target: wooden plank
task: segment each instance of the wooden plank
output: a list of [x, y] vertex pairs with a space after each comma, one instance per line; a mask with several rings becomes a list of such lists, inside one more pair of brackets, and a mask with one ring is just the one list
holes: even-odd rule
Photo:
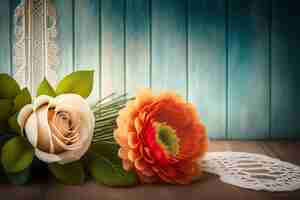
[[153, 0], [152, 3], [152, 65], [152, 85], [155, 90], [174, 90], [185, 98], [187, 94], [187, 51], [187, 33], [186, 26], [187, 28], [186, 19], [187, 15], [186, 10], [186, 5], [185, 1], [177, 0], [166, 0], [162, 1], [158, 0]]
[[[247, 142], [243, 141], [230, 141], [229, 143], [231, 152], [232, 151], [243, 152], [247, 152], [252, 153], [261, 154], [277, 158], [280, 158], [269, 148], [269, 144], [273, 142], [273, 145], [277, 145], [281, 143], [280, 142], [276, 142], [248, 141]], [[298, 199], [300, 194], [299, 191], [289, 192], [274, 192], [254, 191], [240, 188], [240, 190], [239, 190], [242, 194], [243, 198], [241, 199], [258, 199], [267, 200], [267, 199], [271, 200], [276, 199], [285, 200]], [[279, 151], [286, 150], [286, 148], [275, 148]], [[295, 153], [293, 156], [294, 160], [296, 157]], [[293, 144], [289, 143], [287, 144], [291, 145]], [[281, 157], [285, 159], [285, 156]]]
[[[189, 198], [190, 200], [209, 199], [223, 199], [221, 198], [240, 200], [251, 200], [255, 199], [264, 200], [278, 199], [283, 200], [295, 200], [299, 199], [299, 191], [291, 192], [278, 192], [274, 193], [268, 192], [259, 192], [240, 188], [221, 182], [217, 176], [209, 175], [205, 174], [201, 180], [190, 185], [163, 185], [159, 184], [141, 185], [130, 188], [116, 188], [108, 187], [89, 181], [79, 187], [75, 186], [66, 186], [62, 187], [52, 180], [41, 178], [39, 183], [35, 181], [26, 187], [21, 187], [8, 184], [2, 184], [0, 188], [0, 192], [4, 199], [45, 199], [66, 200], [70, 199], [74, 200], [85, 199], [99, 199], [99, 194], [101, 194], [102, 199], [128, 199], [132, 200], [145, 199], [168, 200]], [[300, 148], [299, 143], [281, 142], [261, 142], [221, 141], [212, 141], [210, 147], [210, 151], [236, 151], [249, 152], [269, 155], [276, 155], [283, 160], [299, 164], [299, 157], [296, 152]], [[271, 147], [270, 149], [265, 149], [266, 146]], [[217, 188], [217, 191], [213, 188]], [[159, 195], [157, 192], [159, 189]]]
[[57, 23], [58, 35], [57, 41], [59, 48], [59, 54], [60, 62], [58, 66], [56, 72], [57, 70], [58, 79], [60, 80], [67, 74], [71, 73], [74, 70], [73, 55], [73, 7], [72, 0], [67, 0], [63, 1], [59, 0], [56, 0], [52, 1], [56, 9], [58, 24]]
[[91, 69], [95, 70], [94, 77], [94, 89], [90, 97], [89, 96], [89, 101], [93, 102], [99, 99], [100, 94], [99, 67], [100, 53], [99, 46], [99, 14], [100, 6], [98, 0], [90, 0], [86, 1], [76, 0], [74, 1], [75, 15], [75, 42], [74, 47], [75, 55], [74, 60], [76, 70], [82, 69], [81, 70]]
[[126, 91], [130, 96], [135, 95], [137, 90], [144, 87], [150, 87], [150, 42], [149, 11], [149, 0], [142, 0], [138, 1], [134, 0], [127, 0], [126, 11]]
[[3, 0], [5, 1], [1, 1], [0, 12], [0, 36], [1, 34], [0, 41], [1, 46], [0, 51], [0, 73], [6, 73], [10, 74], [11, 72], [11, 57], [10, 32], [10, 1], [8, 0]]
[[300, 138], [300, 124], [298, 121], [300, 114], [300, 81], [299, 77], [300, 71], [300, 40], [299, 42], [300, 28], [298, 25], [300, 20], [299, 9], [300, 3], [297, 1], [287, 0], [289, 1], [282, 1], [274, 0], [272, 4], [272, 36], [271, 40], [272, 44], [271, 54], [272, 66], [272, 99], [271, 133], [272, 138]]
[[211, 139], [213, 140], [210, 140], [208, 151], [209, 152], [214, 152], [229, 151], [230, 149], [230, 144], [229, 146], [230, 141], [224, 140], [217, 140]]
[[[220, 199], [225, 196], [228, 199], [242, 200], [246, 199], [242, 194], [238, 188], [229, 184], [225, 184], [219, 180], [219, 177], [207, 174], [204, 174], [200, 180], [192, 184], [186, 186], [182, 185], [155, 184], [141, 185], [131, 188], [112, 188], [103, 186], [90, 182], [79, 187], [66, 187], [62, 188], [58, 187], [48, 187], [49, 189], [46, 194], [48, 200], [53, 199], [59, 200], [68, 199], [76, 200], [83, 199], [97, 199], [101, 193], [103, 199], [123, 199], [138, 200], [142, 199], [149, 200], [147, 199], [165, 200], [184, 199], [188, 197], [189, 200], [210, 199]], [[230, 141], [212, 141], [210, 147], [210, 151], [224, 151], [229, 150]], [[218, 192], [216, 192], [211, 188], [218, 188]], [[156, 192], [159, 188], [159, 194]]]
[[[103, 199], [129, 199], [133, 200], [142, 199], [152, 199], [154, 198], [158, 200], [162, 199], [166, 200], [177, 199], [184, 199], [187, 197], [192, 200], [205, 199], [221, 199], [225, 197], [228, 199], [247, 200], [258, 199], [262, 200], [281, 199], [288, 199], [289, 195], [295, 196], [296, 193], [287, 192], [275, 193], [253, 191], [237, 187], [221, 182], [217, 176], [209, 175], [205, 174], [198, 182], [186, 186], [158, 185], [140, 185], [140, 186], [128, 189], [124, 188], [114, 188], [104, 187], [90, 182], [80, 187], [66, 187], [62, 188], [58, 187], [50, 187], [46, 194], [49, 199], [54, 199], [58, 200], [63, 199], [96, 199], [100, 193]], [[212, 141], [210, 148], [210, 151], [224, 151], [229, 150], [250, 152], [255, 153], [266, 154], [264, 150], [261, 146], [262, 142], [242, 142], [238, 141], [234, 142], [224, 141]], [[159, 195], [155, 194], [158, 188], [160, 190]], [[211, 188], [218, 188], [217, 192]], [[290, 199], [296, 199], [295, 197]]]
[[252, 0], [247, 1], [239, 0], [229, 0], [228, 43], [228, 112], [228, 134], [230, 138], [255, 139], [268, 138], [269, 132], [269, 56], [268, 9], [268, 1]]
[[125, 93], [125, 67], [124, 62], [125, 55], [124, 33], [125, 29], [124, 18], [125, 3], [124, 0], [113, 1], [109, 0], [102, 0], [101, 3], [101, 47], [102, 69], [101, 73], [102, 85], [102, 90], [101, 94], [103, 97], [108, 95], [113, 92], [118, 93]]
[[[300, 164], [300, 159], [299, 155], [300, 143], [299, 141], [295, 142], [289, 141], [291, 142], [283, 141], [269, 141], [265, 143], [266, 149], [267, 149], [273, 153], [274, 157], [281, 159], [281, 160], [289, 162], [295, 164], [299, 166]], [[300, 196], [300, 190], [298, 190], [293, 192], [289, 192], [277, 193], [277, 199], [289, 199], [289, 200], [293, 199], [298, 200]]]
[[189, 4], [189, 46], [189, 56], [188, 61], [189, 65], [188, 72], [188, 99], [197, 106], [201, 118], [208, 128], [209, 138], [225, 138], [226, 116], [226, 46], [225, 17], [225, 12], [226, 8], [225, 4], [225, 0], [209, 1], [211, 0], [191, 0]]
[[300, 147], [300, 141], [289, 141], [291, 142], [285, 141], [270, 141], [265, 143], [267, 148], [271, 150], [274, 154], [274, 155], [282, 160], [293, 163], [293, 164], [300, 165], [299, 151]]

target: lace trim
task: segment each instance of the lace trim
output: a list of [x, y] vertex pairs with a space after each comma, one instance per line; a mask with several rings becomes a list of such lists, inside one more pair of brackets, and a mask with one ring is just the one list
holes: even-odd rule
[[[26, 22], [25, 21], [25, 1], [22, 0], [15, 10], [14, 15], [14, 43], [13, 64], [15, 67], [14, 77], [19, 83], [23, 87], [27, 86], [30, 90], [34, 90], [45, 75], [50, 83], [55, 84], [57, 80], [57, 68], [60, 62], [59, 57], [59, 47], [57, 41], [58, 36], [57, 25], [57, 18], [56, 9], [49, 0], [32, 0], [31, 3], [32, 7], [31, 18], [32, 27], [29, 28], [30, 34], [25, 31]], [[47, 15], [47, 24], [45, 25], [42, 19], [45, 14]], [[46, 12], [48, 13], [44, 13], [44, 6], [47, 1], [47, 7]], [[43, 38], [43, 32], [45, 28], [47, 38]], [[31, 55], [27, 58], [29, 50]], [[42, 52], [46, 51], [46, 57]]]
[[290, 163], [282, 161], [281, 160], [262, 155], [250, 153], [236, 152], [210, 152], [202, 159], [201, 164], [204, 171], [210, 173], [220, 176], [220, 180], [227, 183], [240, 187], [255, 190], [260, 190], [276, 192], [283, 191], [292, 191], [300, 189], [300, 167]]

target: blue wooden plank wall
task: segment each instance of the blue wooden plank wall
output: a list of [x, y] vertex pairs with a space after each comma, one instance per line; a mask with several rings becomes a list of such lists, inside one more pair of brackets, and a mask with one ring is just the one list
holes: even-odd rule
[[[196, 105], [202, 119], [207, 126], [210, 138], [247, 139], [259, 139], [300, 138], [300, 124], [298, 120], [300, 113], [300, 25], [299, 2], [291, 0], [168, 0], [53, 0], [57, 10], [59, 35], [58, 40], [60, 47], [60, 64], [58, 72], [60, 78], [74, 70], [81, 69], [95, 69], [95, 86], [91, 99], [94, 100], [114, 92], [127, 92], [133, 96], [138, 88], [150, 87], [157, 91], [172, 89]], [[0, 72], [14, 73], [14, 65], [12, 61], [13, 27], [13, 12], [20, 0], [2, 0], [0, 8]]]

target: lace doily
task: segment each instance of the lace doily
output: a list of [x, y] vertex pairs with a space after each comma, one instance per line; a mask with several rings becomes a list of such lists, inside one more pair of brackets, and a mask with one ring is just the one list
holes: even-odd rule
[[236, 152], [209, 152], [202, 160], [200, 164], [204, 171], [210, 173], [220, 176], [220, 180], [227, 183], [240, 187], [255, 190], [274, 191], [292, 191], [300, 189], [300, 167], [290, 163], [282, 161], [281, 160], [262, 155], [250, 153]]

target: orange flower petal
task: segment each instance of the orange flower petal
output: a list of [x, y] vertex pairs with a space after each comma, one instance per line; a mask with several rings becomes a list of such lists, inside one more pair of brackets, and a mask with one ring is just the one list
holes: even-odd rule
[[133, 132], [128, 132], [128, 144], [130, 148], [137, 148], [140, 142], [139, 137], [138, 139], [137, 133]]
[[134, 164], [135, 168], [139, 170], [144, 176], [153, 176], [154, 174], [150, 167], [148, 167], [146, 163], [143, 159], [138, 159], [140, 160], [136, 160]]
[[124, 148], [119, 148], [118, 152], [118, 156], [122, 159], [123, 159], [127, 160], [128, 158], [128, 150]]
[[128, 141], [127, 136], [123, 133], [122, 133], [120, 129], [118, 129], [114, 131], [114, 138], [119, 145], [121, 146], [128, 147]]
[[147, 167], [147, 166], [144, 160], [142, 159], [138, 159], [140, 160], [135, 160], [134, 165], [137, 170], [142, 171], [146, 169]]
[[137, 172], [139, 173], [137, 173], [142, 184], [143, 183], [153, 183], [158, 182], [158, 177], [154, 175], [152, 176], [146, 176], [141, 173]]
[[133, 168], [133, 163], [131, 161], [127, 160], [122, 160], [122, 163], [124, 170], [129, 171]]
[[142, 108], [143, 107], [148, 104], [151, 104], [155, 98], [152, 94], [151, 90], [149, 89], [145, 89], [140, 91], [139, 90], [137, 97], [136, 95], [136, 99], [135, 104], [138, 109]]
[[136, 162], [134, 161], [141, 158], [141, 156], [138, 150], [129, 150], [128, 153], [128, 159], [133, 162]]
[[134, 123], [135, 128], [138, 134], [139, 133], [141, 132], [143, 127], [142, 128], [143, 124], [139, 118], [135, 118]]
[[[153, 182], [162, 181], [172, 183], [186, 184], [191, 182], [192, 178], [200, 171], [197, 168], [198, 164], [195, 161], [202, 156], [207, 151], [208, 139], [204, 125], [200, 121], [194, 106], [172, 92], [165, 92], [157, 97], [153, 96], [150, 90], [144, 90], [139, 93], [133, 101], [128, 102], [124, 109], [120, 111], [120, 115], [117, 120], [117, 129], [114, 135], [117, 142], [122, 148], [119, 152], [119, 156], [123, 161], [123, 166], [126, 170], [133, 168], [137, 171], [139, 177], [142, 182]], [[149, 144], [149, 125], [156, 122], [164, 123], [173, 128], [178, 139], [179, 151], [175, 155], [166, 155], [164, 164], [158, 160], [157, 156], [153, 156], [152, 153], [156, 152], [154, 148], [156, 145], [155, 135]], [[150, 134], [156, 134], [154, 129]]]

